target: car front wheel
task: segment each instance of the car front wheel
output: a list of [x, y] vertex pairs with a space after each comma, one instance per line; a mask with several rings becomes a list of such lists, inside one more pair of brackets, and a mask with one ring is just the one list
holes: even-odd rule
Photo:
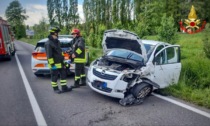
[[146, 83], [142, 83], [138, 84], [133, 87], [132, 94], [133, 94], [135, 98], [139, 99], [143, 99], [147, 96], [151, 94], [153, 89], [152, 85], [150, 85]]

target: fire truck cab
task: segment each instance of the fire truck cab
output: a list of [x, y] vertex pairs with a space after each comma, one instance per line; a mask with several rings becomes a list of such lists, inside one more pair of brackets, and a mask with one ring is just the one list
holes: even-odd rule
[[12, 57], [15, 53], [14, 39], [14, 35], [10, 28], [10, 26], [6, 20], [3, 20], [0, 16], [0, 59], [2, 58], [6, 59], [11, 60]]

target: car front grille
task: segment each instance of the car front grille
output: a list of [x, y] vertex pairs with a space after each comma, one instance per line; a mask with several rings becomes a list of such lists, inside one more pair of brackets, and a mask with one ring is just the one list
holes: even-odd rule
[[107, 87], [103, 87], [101, 83], [103, 82], [95, 81], [91, 83], [93, 87], [99, 90], [109, 93], [113, 90], [112, 89]]
[[111, 80], [115, 80], [117, 77], [118, 76], [106, 74], [105, 73], [103, 74], [104, 73], [97, 71], [94, 67], [93, 72], [93, 74], [98, 77], [102, 79]]

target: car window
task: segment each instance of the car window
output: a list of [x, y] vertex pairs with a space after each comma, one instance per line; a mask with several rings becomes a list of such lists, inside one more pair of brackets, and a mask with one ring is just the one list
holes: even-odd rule
[[143, 61], [143, 57], [141, 57], [141, 56], [136, 54], [129, 51], [123, 50], [112, 50], [114, 51], [110, 51], [107, 55], [108, 56], [112, 56], [120, 58], [129, 59], [142, 62]]
[[[64, 52], [70, 49], [71, 46], [70, 41], [71, 40], [60, 40], [60, 44], [63, 52]], [[37, 44], [35, 48], [35, 52], [45, 52], [45, 46], [44, 48], [45, 42], [41, 42], [37, 43]]]
[[144, 44], [145, 49], [146, 49], [147, 56], [148, 60], [151, 55], [153, 51], [155, 46], [150, 44]]
[[134, 55], [130, 55], [132, 56], [128, 58], [136, 61], [144, 62], [144, 61], [143, 57], [139, 56], [140, 55], [132, 54]]
[[167, 55], [167, 63], [178, 63], [179, 61], [179, 54], [178, 56], [179, 52], [179, 48], [177, 47], [171, 47], [166, 49]]
[[115, 50], [111, 51], [106, 55], [111, 56], [123, 58], [126, 58], [127, 60], [127, 58], [130, 53], [130, 52], [122, 50]]
[[63, 52], [64, 52], [70, 49], [71, 45], [70, 42], [72, 41], [67, 40], [69, 41], [64, 40], [60, 40], [60, 44]]
[[164, 46], [162, 45], [160, 45], [156, 48], [155, 53], [155, 54], [159, 52], [160, 50], [164, 48]]
[[44, 44], [46, 43], [41, 42], [43, 43], [37, 43], [35, 50], [35, 52], [45, 52]]
[[174, 63], [178, 63], [180, 58], [179, 55], [179, 47], [169, 47], [163, 50], [155, 57], [155, 61], [157, 65], [168, 64]]

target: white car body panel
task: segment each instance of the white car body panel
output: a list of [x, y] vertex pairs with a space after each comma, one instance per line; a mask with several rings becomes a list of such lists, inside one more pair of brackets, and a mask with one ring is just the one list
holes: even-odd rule
[[[112, 97], [119, 98], [123, 98], [125, 97], [125, 93], [128, 88], [135, 85], [135, 84], [136, 83], [140, 83], [143, 81], [140, 79], [135, 79], [135, 83], [131, 83], [129, 82], [124, 81], [125, 76], [129, 76], [129, 73], [131, 73], [131, 77], [136, 75], [139, 76], [139, 74], [142, 78], [146, 78], [151, 81], [158, 84], [160, 88], [164, 88], [170, 85], [170, 84], [174, 84], [178, 83], [179, 78], [181, 70], [180, 53], [180, 49], [179, 45], [171, 45], [167, 43], [151, 40], [141, 40], [133, 34], [127, 31], [126, 30], [127, 37], [138, 41], [140, 45], [142, 50], [142, 54], [139, 54], [139, 56], [143, 57], [145, 66], [144, 66], [140, 68], [136, 68], [133, 70], [124, 70], [122, 71], [114, 70], [108, 66], [99, 66], [98, 61], [102, 62], [102, 57], [92, 62], [89, 68], [87, 76], [87, 83], [90, 87], [90, 88], [99, 93], [105, 95]], [[107, 52], [115, 50], [118, 50], [118, 48], [107, 48], [106, 43], [105, 41], [107, 37], [112, 37], [121, 38], [124, 34], [122, 30], [116, 30], [117, 31], [119, 31], [118, 35], [113, 33], [114, 30], [107, 30], [109, 31], [105, 32], [102, 44], [104, 53], [107, 54]], [[162, 53], [166, 54], [164, 56], [166, 60], [167, 58], [167, 63], [163, 64], [159, 64], [155, 61], [161, 53]], [[145, 46], [146, 44], [151, 45], [152, 49], [146, 55], [146, 50]], [[95, 81], [99, 81], [106, 84], [106, 86], [95, 85]], [[118, 76], [113, 80], [108, 80], [111, 78], [103, 78], [106, 76], [108, 77], [113, 75]], [[97, 69], [98, 73], [93, 73], [93, 69]], [[152, 88], [156, 90], [156, 87]], [[111, 92], [107, 92], [107, 88], [109, 91]], [[126, 38], [126, 35], [123, 36]]]
[[[179, 78], [181, 70], [181, 64], [180, 62], [176, 62], [178, 59], [179, 58], [177, 52], [176, 54], [176, 50], [174, 56], [172, 59], [167, 60], [167, 63], [165, 64], [159, 65], [155, 65], [155, 70], [154, 74], [155, 78], [154, 77], [154, 82], [158, 83], [160, 86], [160, 88], [164, 88], [170, 85], [170, 84], [174, 84], [178, 83]], [[177, 45], [173, 45], [175, 46], [169, 46], [161, 50], [160, 51], [160, 52], [156, 54], [156, 56], [166, 49], [172, 47], [180, 47]], [[168, 76], [163, 76], [163, 75], [167, 75]]]

